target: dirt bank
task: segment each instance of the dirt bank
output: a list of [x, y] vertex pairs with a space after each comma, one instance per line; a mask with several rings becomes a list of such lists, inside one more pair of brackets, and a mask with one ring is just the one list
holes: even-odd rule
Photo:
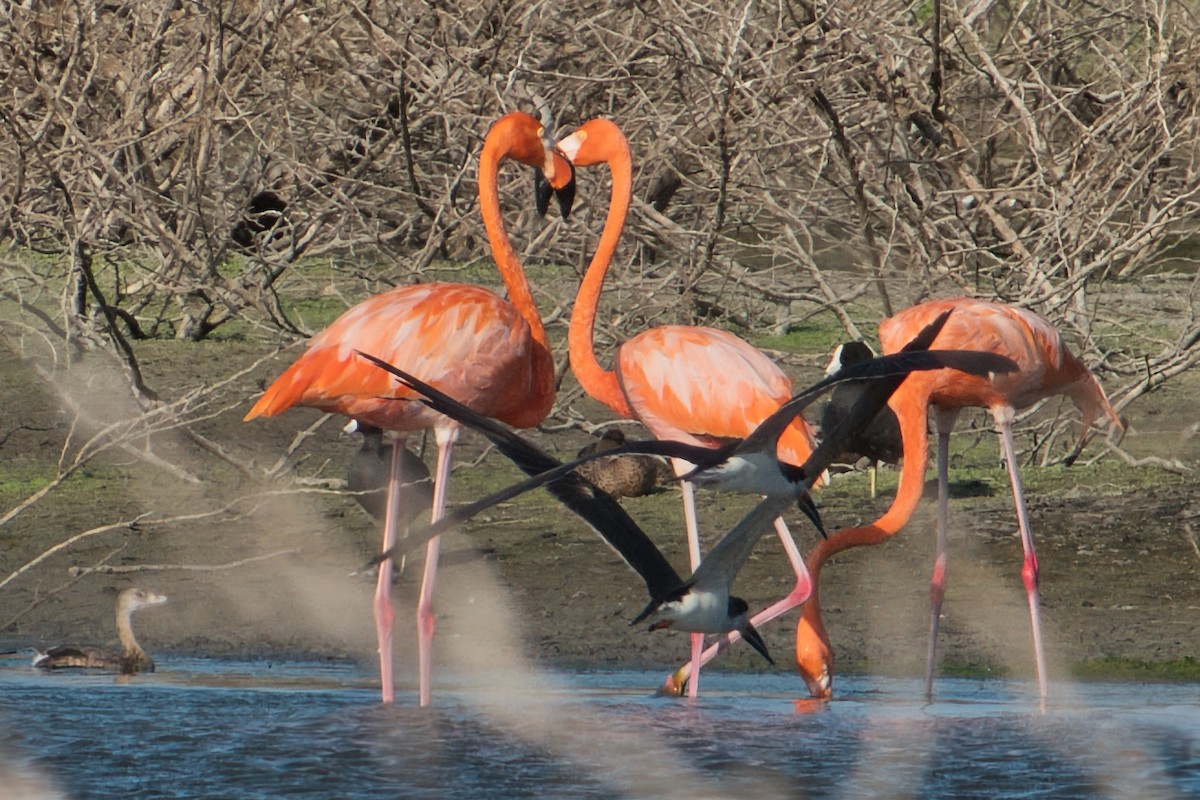
[[[302, 409], [252, 424], [240, 421], [261, 380], [273, 377], [297, 352], [276, 354], [245, 342], [186, 344], [161, 342], [146, 344], [139, 353], [149, 382], [188, 400], [175, 409], [204, 439], [188, 438], [165, 417], [151, 437], [137, 433], [92, 459], [1, 527], [3, 644], [10, 647], [111, 640], [114, 590], [132, 583], [150, 585], [170, 595], [171, 604], [145, 612], [137, 622], [144, 642], [168, 669], [171, 654], [316, 655], [372, 660], [371, 576], [352, 574], [377, 545], [377, 526], [350, 499], [333, 492], [357, 443], [339, 435], [341, 420], [326, 421], [297, 446], [286, 471], [306, 482], [256, 480], [319, 415]], [[1101, 659], [1175, 665], [1200, 651], [1199, 478], [1150, 466], [1128, 468], [1095, 439], [1076, 467], [1029, 467], [1029, 500], [1039, 548], [1049, 655], [1057, 675]], [[479, 609], [498, 602], [514, 606], [524, 626], [505, 634], [529, 656], [554, 664], [671, 667], [686, 654], [684, 635], [631, 630], [626, 624], [646, 600], [639, 582], [593, 535], [542, 495], [534, 495], [498, 509], [446, 539], [438, 637], [469, 637]], [[1008, 490], [983, 416], [956, 439], [952, 556], [943, 640], [944, 668], [1027, 674], [1031, 664], [1025, 601], [1019, 577], [1020, 553]], [[926, 502], [907, 530], [886, 545], [840, 556], [825, 569], [822, 601], [842, 669], [918, 674], [923, 666], [933, 502]], [[51, 387], [12, 352], [0, 349], [0, 393], [7, 419], [0, 441], [5, 509], [24, 501], [77, 456], [104, 421], [126, 419], [135, 411], [110, 362], [91, 356]], [[1168, 456], [1193, 466], [1200, 462], [1194, 401], [1200, 378], [1186, 375], [1131, 407], [1126, 449], [1138, 456]], [[866, 522], [887, 507], [896, 472], [884, 470], [882, 496], [869, 499], [863, 474], [838, 479], [819, 499], [830, 527]], [[792, 580], [776, 542], [765, 538], [735, 588], [757, 607], [788, 591]], [[627, 501], [629, 509], [681, 567], [684, 562], [677, 491]], [[450, 497], [461, 502], [516, 476], [494, 453], [476, 465], [481, 443], [465, 435]], [[411, 660], [411, 614], [420, 570], [411, 560], [398, 584], [398, 654], [406, 670]], [[746, 498], [701, 494], [702, 524], [713, 539], [747, 506]], [[763, 632], [783, 671], [789, 669], [795, 612]], [[559, 454], [573, 453], [586, 439], [579, 432], [537, 436]], [[759, 656], [741, 647], [722, 662], [726, 668], [765, 669]], [[793, 372], [811, 378], [820, 362], [816, 357]], [[813, 535], [798, 516], [792, 527], [811, 545]], [[238, 366], [249, 371], [227, 381]]]

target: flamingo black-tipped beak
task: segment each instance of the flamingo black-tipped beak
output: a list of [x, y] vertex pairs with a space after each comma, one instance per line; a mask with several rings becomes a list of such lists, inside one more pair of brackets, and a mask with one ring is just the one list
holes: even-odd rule
[[535, 171], [534, 176], [534, 185], [536, 209], [539, 217], [544, 217], [548, 209], [551, 196], [556, 192], [540, 171]]
[[765, 643], [761, 636], [751, 623], [747, 620], [743, 620], [738, 626], [737, 629], [740, 635], [774, 667], [775, 663], [768, 651]]
[[538, 216], [545, 216], [549, 206], [551, 196], [555, 197], [563, 219], [567, 220], [573, 207], [576, 189], [574, 165], [568, 160], [560, 156], [556, 160], [556, 165], [560, 168], [565, 164], [567, 176], [565, 181], [548, 180], [541, 171], [535, 171], [535, 199]]
[[569, 167], [569, 177], [565, 184], [560, 187], [555, 189], [555, 194], [559, 207], [562, 218], [564, 221], [568, 219], [574, 203], [576, 191], [575, 166], [568, 160], [564, 159]]

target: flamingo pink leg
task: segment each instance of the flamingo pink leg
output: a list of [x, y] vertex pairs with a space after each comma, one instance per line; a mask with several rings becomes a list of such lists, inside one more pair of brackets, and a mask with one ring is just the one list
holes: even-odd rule
[[[688, 481], [681, 482], [690, 567], [694, 573], [701, 560], [698, 526], [695, 508], [694, 488]], [[691, 673], [694, 679], [688, 684], [688, 697], [693, 700], [698, 696], [699, 680], [699, 671], [702, 664], [701, 660], [704, 647], [704, 634], [694, 631], [690, 636], [691, 654]], [[672, 464], [677, 476], [691, 471], [692, 465], [688, 462], [672, 458]]]
[[[417, 608], [419, 675], [419, 705], [425, 707], [431, 703], [432, 643], [435, 625], [432, 600], [440, 551], [440, 535], [430, 540], [427, 545], [422, 585]], [[444, 513], [452, 450], [458, 437], [459, 429], [457, 425], [440, 425], [435, 428], [438, 451], [431, 516], [431, 523], [439, 520]]]
[[948, 470], [950, 434], [958, 415], [958, 410], [934, 408], [938, 435], [937, 467], [938, 497], [934, 567], [930, 582], [930, 619], [926, 666], [926, 698], [931, 701], [936, 667], [938, 633], [945, 593], [948, 545]]
[[1012, 422], [1015, 413], [1013, 408], [1005, 406], [993, 409], [993, 415], [1000, 432], [1001, 442], [1008, 468], [1016, 510], [1023, 550], [1022, 578], [1025, 585], [1029, 607], [1040, 701], [1044, 711], [1048, 691], [1044, 650], [1041, 630], [1038, 567], [1026, 504], [1024, 500], [1012, 431]]
[[[996, 423], [1012, 489], [1023, 550], [1022, 576], [1028, 599], [1040, 700], [1044, 708], [1047, 695], [1047, 684], [1044, 649], [1041, 630], [1037, 560], [1020, 478], [1012, 432], [1012, 421], [1015, 413], [1011, 406], [997, 406], [991, 410]], [[930, 585], [931, 607], [930, 630], [926, 670], [926, 696], [931, 699], [936, 659], [937, 638], [946, 581], [948, 510], [948, 450], [949, 434], [957, 414], [956, 410], [936, 409], [938, 431], [938, 479], [939, 497], [937, 517], [937, 549], [934, 570]]]
[[[390, 595], [393, 568], [392, 559], [380, 562], [374, 599], [374, 612], [380, 668], [383, 703], [394, 703], [393, 656], [393, 635], [394, 615]], [[385, 552], [396, 543], [401, 477], [401, 452], [405, 445], [403, 437], [395, 439], [393, 444], [382, 547]]]

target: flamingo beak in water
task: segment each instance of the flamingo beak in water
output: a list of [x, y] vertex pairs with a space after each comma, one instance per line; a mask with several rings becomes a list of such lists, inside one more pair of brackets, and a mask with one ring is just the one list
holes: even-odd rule
[[769, 653], [765, 643], [758, 631], [749, 621], [749, 610], [747, 602], [740, 598], [730, 596], [729, 601], [729, 615], [734, 624], [734, 628], [742, 637], [748, 643], [757, 651], [774, 667], [775, 663]]

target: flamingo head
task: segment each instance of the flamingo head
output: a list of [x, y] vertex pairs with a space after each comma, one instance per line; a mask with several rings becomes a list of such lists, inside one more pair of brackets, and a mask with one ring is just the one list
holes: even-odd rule
[[595, 118], [586, 122], [572, 133], [558, 142], [557, 147], [575, 166], [590, 166], [602, 163], [610, 163], [619, 158], [629, 158], [628, 142], [616, 124], [606, 118]]
[[530, 114], [523, 112], [512, 112], [502, 117], [494, 123], [487, 138], [498, 142], [503, 149], [503, 156], [535, 168], [535, 193], [539, 214], [544, 214], [552, 195], [557, 197], [563, 217], [567, 217], [573, 204], [574, 192], [574, 169], [569, 159], [555, 148], [548, 132], [549, 128]]
[[563, 220], [567, 220], [574, 203], [576, 185], [574, 164], [554, 144], [552, 133], [555, 127], [552, 115], [547, 106], [543, 106], [542, 111], [543, 124], [539, 129], [538, 135], [541, 140], [544, 154], [544, 162], [540, 171], [535, 172], [535, 193], [536, 205], [539, 216], [544, 216], [548, 208], [551, 195], [556, 199]]
[[832, 694], [833, 653], [826, 634], [803, 615], [797, 627], [796, 656], [798, 670], [808, 689], [811, 696], [818, 699], [829, 699]]
[[628, 141], [617, 125], [609, 119], [595, 118], [586, 122], [572, 133], [558, 142], [556, 150], [575, 167], [607, 164], [613, 176], [612, 201], [609, 207], [609, 218], [617, 222], [614, 232], [619, 235], [629, 203], [632, 180], [632, 162]]

